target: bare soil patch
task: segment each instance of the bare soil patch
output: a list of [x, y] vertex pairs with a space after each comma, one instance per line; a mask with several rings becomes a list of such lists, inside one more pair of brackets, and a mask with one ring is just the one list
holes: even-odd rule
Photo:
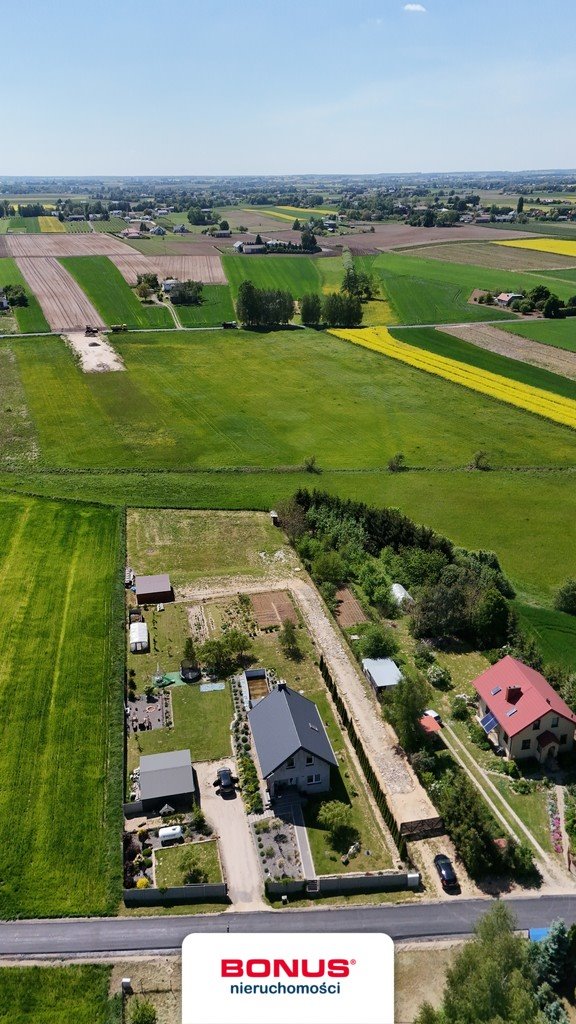
[[117, 238], [103, 233], [77, 234], [52, 234], [9, 235], [3, 236], [8, 250], [7, 255], [15, 257], [56, 257], [123, 254], [129, 251], [124, 243]]
[[528, 232], [509, 231], [498, 231], [497, 235], [493, 230], [474, 225], [462, 225], [452, 228], [439, 227], [433, 228], [413, 227], [403, 223], [392, 222], [374, 226], [374, 233], [367, 227], [353, 231], [345, 237], [334, 237], [330, 242], [331, 246], [341, 245], [347, 247], [354, 253], [373, 253], [406, 247], [421, 246], [441, 242], [453, 242], [471, 240], [491, 241], [535, 237]]
[[95, 337], [86, 337], [84, 332], [67, 332], [65, 338], [79, 358], [83, 372], [111, 372], [126, 370], [122, 360], [103, 335]]
[[252, 604], [256, 621], [261, 629], [280, 626], [286, 621], [297, 623], [297, 615], [289, 595], [286, 591], [271, 591], [262, 593], [255, 593], [251, 595]]
[[488, 350], [562, 375], [576, 380], [576, 353], [560, 349], [509, 333], [489, 324], [471, 324], [458, 326], [442, 326], [443, 332]]
[[145, 273], [156, 273], [160, 281], [170, 277], [180, 280], [192, 280], [201, 281], [206, 284], [227, 284], [219, 255], [213, 252], [213, 254], [150, 256], [140, 254], [117, 255], [110, 257], [129, 284], [133, 285], [137, 283], [137, 275]]
[[368, 617], [357, 599], [348, 588], [344, 588], [337, 591], [336, 596], [338, 603], [336, 614], [337, 621], [342, 628], [350, 627], [360, 623], [369, 621]]
[[10, 257], [10, 252], [7, 245], [6, 240], [6, 235], [0, 235], [0, 258], [6, 257]]
[[441, 1003], [448, 969], [452, 966], [461, 946], [459, 942], [440, 944], [423, 943], [406, 948], [397, 945], [395, 956], [395, 1020], [404, 1024], [412, 1024], [422, 1003], [426, 1001], [437, 1009]]
[[576, 258], [533, 250], [500, 246], [489, 242], [473, 242], [458, 241], [451, 243], [426, 245], [412, 249], [411, 255], [419, 255], [424, 258], [480, 266], [495, 269], [518, 271], [565, 269], [576, 266]]
[[107, 326], [78, 284], [58, 261], [52, 257], [44, 258], [17, 258], [16, 263], [38, 300], [52, 330], [66, 330], [83, 328], [88, 324], [102, 329]]

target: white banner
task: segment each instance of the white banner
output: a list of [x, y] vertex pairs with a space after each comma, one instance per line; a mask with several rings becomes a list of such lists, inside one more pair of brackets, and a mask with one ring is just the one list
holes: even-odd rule
[[383, 933], [328, 933], [216, 934], [190, 934], [184, 941], [182, 951], [182, 1024], [331, 1024], [393, 1024], [394, 996], [394, 956], [392, 939]]

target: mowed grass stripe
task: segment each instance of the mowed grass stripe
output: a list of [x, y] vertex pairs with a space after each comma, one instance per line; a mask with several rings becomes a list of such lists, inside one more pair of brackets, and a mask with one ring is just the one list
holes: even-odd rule
[[240, 284], [246, 280], [252, 281], [256, 287], [266, 289], [280, 289], [289, 291], [296, 300], [306, 293], [322, 291], [323, 282], [318, 266], [319, 261], [311, 257], [303, 255], [296, 256], [268, 255], [245, 256], [225, 253], [222, 258], [223, 265], [226, 276], [231, 285], [234, 298], [236, 298]]
[[107, 324], [124, 323], [130, 328], [150, 327], [170, 329], [174, 326], [174, 322], [168, 309], [161, 306], [146, 306], [142, 304], [126, 282], [117, 267], [105, 256], [65, 257], [59, 261], [75, 279], [88, 296]]
[[50, 332], [51, 329], [43, 313], [38, 301], [28, 285], [15, 262], [13, 258], [0, 258], [0, 290], [7, 285], [19, 285], [23, 287], [28, 299], [28, 306], [15, 306], [12, 310], [21, 333], [35, 333]]
[[371, 349], [444, 379], [534, 413], [576, 430], [576, 402], [487, 371], [481, 371], [471, 365], [428, 352], [413, 345], [397, 341], [386, 328], [368, 328], [363, 330], [334, 330], [330, 332], [343, 339]]
[[26, 499], [0, 499], [0, 519], [12, 524], [12, 541], [2, 564], [3, 587], [0, 596], [0, 617], [3, 624], [3, 658], [0, 664], [0, 766], [4, 782], [0, 792], [0, 841], [3, 851], [0, 915], [5, 918], [112, 912], [119, 894], [119, 865], [115, 832], [120, 823], [121, 771], [122, 665], [113, 663], [121, 621], [113, 622], [112, 595], [118, 595], [121, 560], [119, 513], [112, 510]]

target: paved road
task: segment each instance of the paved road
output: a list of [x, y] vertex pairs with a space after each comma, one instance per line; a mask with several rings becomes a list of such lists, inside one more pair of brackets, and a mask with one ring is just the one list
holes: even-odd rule
[[[31, 956], [84, 955], [91, 953], [166, 952], [178, 950], [185, 935], [191, 932], [289, 932], [299, 931], [344, 932], [350, 931], [387, 932], [396, 940], [465, 935], [471, 933], [476, 919], [490, 907], [490, 900], [451, 901], [326, 910], [261, 912], [237, 914], [228, 912], [219, 915], [38, 921], [20, 921], [0, 924], [0, 956], [15, 958]], [[511, 899], [507, 902], [516, 915], [519, 928], [545, 926], [560, 916], [569, 924], [576, 922], [576, 896]]]

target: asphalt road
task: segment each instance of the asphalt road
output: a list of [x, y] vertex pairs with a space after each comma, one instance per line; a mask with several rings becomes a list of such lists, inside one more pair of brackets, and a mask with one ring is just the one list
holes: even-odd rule
[[[472, 931], [476, 919], [492, 905], [490, 900], [456, 900], [424, 903], [302, 911], [287, 910], [237, 914], [229, 912], [206, 916], [172, 916], [127, 918], [18, 921], [0, 924], [0, 956], [14, 958], [30, 956], [79, 955], [102, 953], [166, 952], [178, 950], [184, 937], [191, 932], [285, 932], [301, 931], [344, 932], [350, 931], [385, 932], [397, 940], [408, 940], [466, 935]], [[576, 922], [576, 896], [559, 896], [512, 899], [506, 902], [516, 915], [519, 929], [546, 926], [560, 916], [569, 924]]]

